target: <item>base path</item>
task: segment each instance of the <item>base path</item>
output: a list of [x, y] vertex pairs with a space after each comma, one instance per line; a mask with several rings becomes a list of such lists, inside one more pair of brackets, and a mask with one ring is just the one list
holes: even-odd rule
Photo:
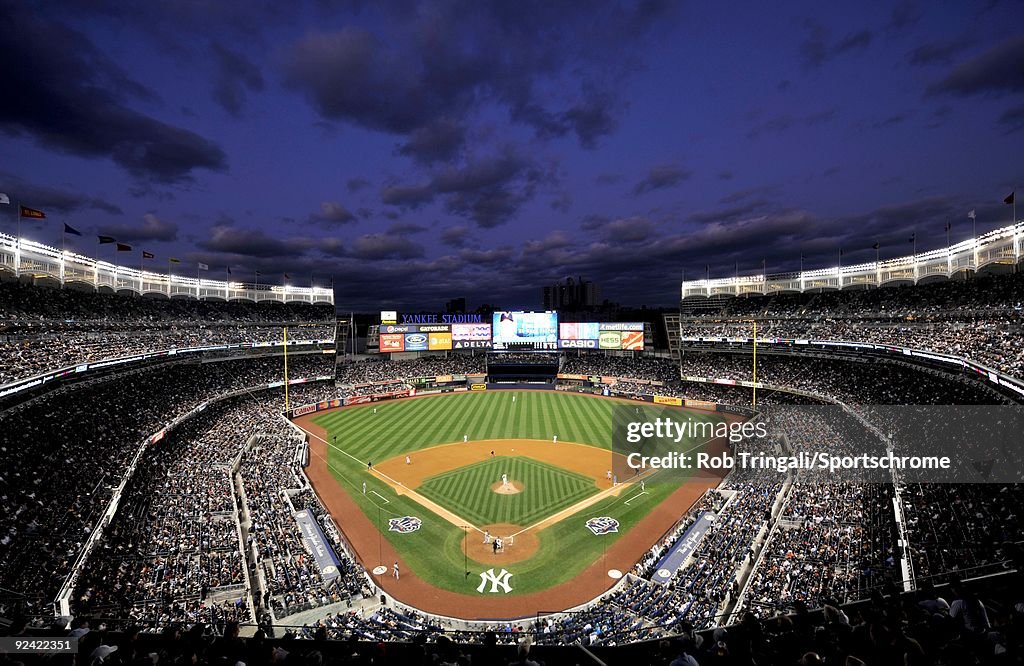
[[[695, 475], [642, 518], [629, 532], [626, 538], [620, 538], [574, 579], [539, 592], [510, 595], [464, 594], [440, 589], [420, 579], [386, 539], [381, 540], [377, 528], [342, 487], [329, 468], [325, 430], [311, 420], [325, 411], [296, 418], [295, 424], [309, 433], [310, 463], [305, 471], [316, 492], [341, 529], [362, 566], [369, 571], [379, 564], [398, 562], [404, 575], [397, 581], [388, 575], [373, 577], [377, 585], [400, 602], [429, 613], [471, 620], [533, 618], [537, 613], [562, 610], [583, 604], [601, 595], [617, 582], [606, 575], [610, 568], [628, 572], [705, 491], [718, 485], [721, 477], [708, 474]], [[723, 441], [716, 441], [706, 447], [709, 452], [718, 453], [727, 450]], [[412, 467], [416, 467], [416, 454], [412, 454]], [[520, 534], [510, 552], [519, 545]], [[350, 492], [360, 492], [353, 486]], [[378, 558], [378, 547], [383, 549]]]

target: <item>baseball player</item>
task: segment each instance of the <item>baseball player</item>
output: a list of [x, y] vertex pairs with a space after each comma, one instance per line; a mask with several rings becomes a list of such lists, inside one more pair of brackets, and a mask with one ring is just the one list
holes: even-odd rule
[[398, 561], [396, 561], [393, 566], [393, 575], [396, 580], [399, 580], [400, 576], [399, 571], [399, 566], [397, 562]]

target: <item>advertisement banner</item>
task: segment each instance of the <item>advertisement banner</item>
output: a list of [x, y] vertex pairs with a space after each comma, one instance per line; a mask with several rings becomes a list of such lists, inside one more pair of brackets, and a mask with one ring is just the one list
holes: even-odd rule
[[483, 391], [487, 389], [487, 385], [484, 383], [473, 383], [470, 388], [473, 391]]
[[432, 351], [451, 350], [452, 348], [452, 332], [432, 332], [428, 334], [428, 349]]
[[491, 341], [491, 325], [488, 323], [479, 323], [477, 324], [452, 324], [451, 329], [452, 339], [456, 341]]
[[404, 339], [405, 351], [428, 351], [428, 335], [424, 333], [406, 333]]
[[601, 331], [599, 339], [599, 349], [616, 350], [621, 348], [621, 333], [617, 331]]
[[653, 395], [653, 402], [656, 404], [670, 405], [677, 406], [682, 406], [682, 399], [675, 397], [663, 396], [657, 395]]
[[642, 351], [644, 348], [644, 336], [642, 331], [629, 331], [621, 333], [621, 349], [626, 350], [633, 350]]
[[600, 331], [643, 331], [643, 322], [601, 322], [600, 327]]
[[559, 339], [558, 344], [559, 348], [568, 349], [598, 349], [598, 339]]
[[486, 349], [490, 348], [492, 344], [490, 340], [457, 340], [453, 342], [453, 349]]
[[567, 340], [595, 340], [599, 338], [600, 327], [598, 323], [594, 322], [577, 323], [561, 323], [559, 326], [559, 338]]
[[435, 383], [439, 384], [450, 383], [454, 381], [454, 375], [439, 375], [434, 378]]
[[405, 350], [404, 335], [400, 334], [381, 334], [379, 337], [379, 348], [382, 353], [402, 352]]
[[687, 407], [708, 410], [714, 410], [716, 407], [716, 403], [701, 400], [691, 399], [685, 399], [683, 404]]
[[307, 550], [311, 553], [323, 579], [331, 580], [341, 575], [338, 567], [339, 561], [332, 548], [328, 543], [322, 529], [309, 511], [303, 510], [293, 514], [303, 536], [303, 540]]

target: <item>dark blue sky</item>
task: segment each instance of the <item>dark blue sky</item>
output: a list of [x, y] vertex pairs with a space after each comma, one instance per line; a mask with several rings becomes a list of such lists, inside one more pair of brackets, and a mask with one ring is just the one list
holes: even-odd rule
[[[134, 265], [142, 248], [156, 254], [155, 269], [171, 255], [249, 280], [254, 270], [302, 283], [334, 275], [340, 308], [435, 307], [452, 297], [510, 306], [538, 307], [540, 286], [572, 274], [601, 282], [605, 297], [628, 304], [670, 304], [677, 299], [679, 276], [731, 275], [738, 260], [741, 273], [796, 269], [802, 251], [808, 267], [834, 265], [841, 246], [845, 262], [873, 260], [872, 243], [882, 243], [882, 257], [905, 254], [916, 231], [920, 250], [942, 245], [947, 219], [955, 241], [971, 235], [966, 211], [977, 208], [979, 231], [1008, 224], [1011, 211], [1000, 200], [1024, 180], [1024, 11], [1020, 2], [778, 3], [394, 2], [269, 3], [263, 10], [240, 3], [0, 0], [0, 61], [8, 64], [0, 106], [0, 192], [49, 214], [45, 222], [24, 226], [26, 237], [57, 244], [62, 220], [88, 234], [71, 245], [96, 255], [95, 233], [109, 234], [135, 246]], [[14, 216], [0, 209], [5, 229], [13, 229]]]

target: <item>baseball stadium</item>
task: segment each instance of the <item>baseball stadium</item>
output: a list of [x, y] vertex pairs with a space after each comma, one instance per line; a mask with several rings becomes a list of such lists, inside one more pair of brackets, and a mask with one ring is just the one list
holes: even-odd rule
[[169, 666], [606, 666], [817, 666], [1005, 666], [1024, 663], [1024, 223], [1017, 214], [1024, 58], [1020, 7], [1007, 3], [735, 6], [616, 0], [583, 4], [432, 1], [361, 3], [0, 2], [0, 51], [12, 65], [0, 104], [0, 570], [0, 665]]

